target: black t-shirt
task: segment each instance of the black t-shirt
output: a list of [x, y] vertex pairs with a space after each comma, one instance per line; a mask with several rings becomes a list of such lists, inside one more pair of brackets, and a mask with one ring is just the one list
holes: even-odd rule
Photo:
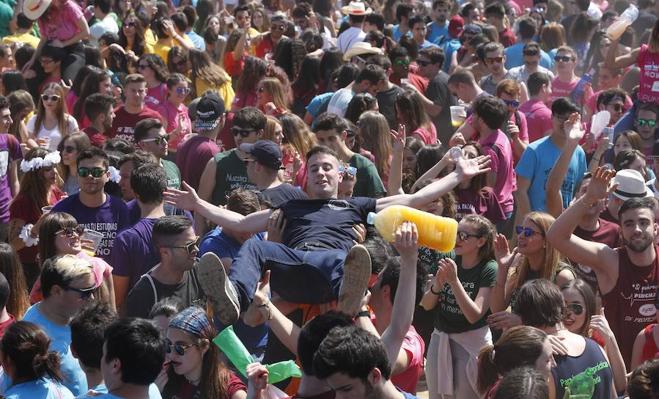
[[375, 212], [376, 200], [372, 198], [358, 197], [345, 200], [292, 200], [282, 205], [281, 209], [286, 217], [287, 225], [283, 235], [283, 243], [289, 247], [295, 248], [307, 243], [317, 243], [329, 249], [341, 249], [347, 251], [353, 246], [354, 235], [353, 226], [359, 223], [365, 223], [368, 213]]
[[376, 98], [378, 103], [379, 111], [386, 118], [390, 128], [393, 129], [398, 129], [398, 124], [396, 115], [395, 104], [396, 99], [399, 94], [404, 92], [403, 89], [396, 85], [392, 85], [391, 89], [377, 93]]
[[288, 201], [296, 199], [307, 199], [306, 193], [299, 188], [287, 183], [285, 183], [273, 188], [269, 188], [261, 191], [261, 193], [266, 200], [270, 203], [273, 208], [279, 208], [283, 204]]
[[442, 110], [437, 116], [432, 119], [438, 134], [438, 139], [443, 145], [447, 145], [450, 138], [455, 130], [451, 125], [450, 106], [457, 105], [456, 99], [450, 92], [448, 85], [449, 75], [442, 71], [440, 71], [429, 83], [426, 91], [425, 96], [436, 105], [441, 106]]
[[[146, 275], [142, 276], [130, 292], [126, 300], [125, 308], [127, 317], [134, 317], [147, 318], [151, 309], [156, 302], [165, 298], [175, 296], [181, 300], [184, 308], [195, 305], [205, 308], [206, 298], [199, 284], [195, 269], [184, 272], [184, 277], [182, 282], [178, 284], [164, 284], [152, 277], [153, 286]], [[157, 298], [154, 294], [154, 285], [157, 294]], [[151, 275], [151, 271], [147, 274]]]

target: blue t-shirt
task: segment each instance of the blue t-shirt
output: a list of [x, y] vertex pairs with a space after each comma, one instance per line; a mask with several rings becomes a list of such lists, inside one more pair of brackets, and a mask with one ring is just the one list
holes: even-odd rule
[[[86, 399], [103, 397], [106, 398], [118, 398], [117, 396], [109, 394], [106, 386], [103, 382], [93, 388], [87, 393], [77, 397], [76, 399]], [[156, 385], [153, 382], [149, 387], [148, 396], [149, 394], [149, 399], [163, 399]], [[98, 395], [100, 394], [106, 394], [104, 395]]]
[[[202, 240], [200, 244], [199, 257], [208, 252], [212, 252], [220, 258], [229, 258], [233, 259], [237, 256], [242, 244], [222, 232], [221, 227], [217, 227], [207, 234]], [[255, 327], [247, 326], [240, 318], [233, 326], [236, 334], [240, 339], [251, 354], [258, 354], [262, 352], [267, 345], [268, 339], [268, 328], [266, 324]], [[219, 322], [219, 318], [215, 318], [217, 331], [222, 331], [226, 326]], [[264, 237], [263, 233], [258, 233], [251, 240], [263, 241]]]
[[89, 230], [93, 230], [104, 235], [100, 245], [95, 255], [109, 263], [111, 258], [111, 251], [117, 234], [129, 226], [129, 216], [128, 209], [124, 201], [117, 197], [106, 194], [106, 200], [101, 206], [94, 208], [88, 207], [81, 202], [79, 198], [79, 194], [75, 194], [62, 200], [55, 205], [51, 212], [65, 212], [70, 214], [76, 218], [77, 222]]
[[[51, 339], [50, 350], [57, 352], [61, 358], [61, 371], [64, 378], [63, 385], [71, 391], [76, 396], [83, 394], [88, 390], [86, 377], [77, 360], [73, 355], [70, 348], [71, 338], [71, 331], [69, 325], [62, 326], [54, 323], [45, 317], [45, 316], [40, 310], [40, 302], [28, 308], [25, 314], [23, 320], [32, 322], [41, 327]], [[28, 395], [22, 397], [42, 397], [44, 396], [32, 396]], [[11, 392], [11, 387], [7, 392]]]
[[427, 25], [427, 29], [428, 33], [427, 38], [428, 41], [438, 44], [442, 44], [437, 42], [443, 37], [448, 37], [448, 24], [446, 21], [442, 27], [435, 20]]
[[3, 398], [8, 399], [24, 399], [28, 398], [43, 399], [73, 399], [74, 396], [69, 389], [58, 383], [46, 378], [42, 378], [14, 385], [8, 388], [4, 394]]
[[[508, 47], [504, 50], [505, 56], [505, 68], [509, 69], [520, 66], [524, 64], [523, 53], [523, 48], [525, 44], [520, 42]], [[539, 64], [544, 67], [548, 69], [552, 68], [553, 64], [552, 60], [546, 52], [541, 49], [540, 52], [540, 60]]]
[[[400, 31], [400, 27], [399, 24], [397, 24], [393, 26], [392, 31], [392, 36], [394, 40], [394, 41], [399, 42], [399, 41], [403, 35], [404, 34]], [[411, 30], [408, 30], [407, 35], [411, 37]]]
[[461, 46], [460, 40], [456, 38], [452, 38], [445, 42], [443, 46], [444, 51], [445, 55], [445, 60], [443, 68], [444, 72], [448, 72], [450, 68], [452, 56], [453, 52], [457, 51]]
[[[557, 161], [561, 153], [561, 149], [556, 146], [550, 138], [552, 136], [547, 136], [528, 145], [517, 165], [515, 170], [517, 175], [527, 179], [530, 183], [528, 194], [530, 202], [531, 211], [545, 211], [546, 203], [546, 192], [545, 187], [549, 174]], [[568, 207], [572, 199], [575, 188], [582, 178], [587, 169], [585, 153], [581, 147], [578, 145], [570, 161], [569, 167], [561, 188], [564, 209]]]

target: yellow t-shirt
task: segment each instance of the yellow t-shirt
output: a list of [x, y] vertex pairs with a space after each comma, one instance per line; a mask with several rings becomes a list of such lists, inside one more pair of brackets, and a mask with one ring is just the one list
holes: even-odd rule
[[[168, 65], [168, 55], [171, 48], [179, 46], [179, 42], [171, 38], [166, 38], [168, 39], [159, 40], [154, 44], [152, 53], [157, 55], [162, 58], [163, 61]], [[194, 45], [186, 34], [182, 37], [186, 43], [192, 48], [194, 48]]]
[[153, 49], [157, 41], [157, 39], [155, 35], [152, 30], [149, 28], [145, 31], [144, 35], [145, 43], [145, 52], [148, 53], [154, 53], [154, 49]]
[[201, 96], [204, 92], [208, 90], [212, 90], [218, 93], [220, 97], [224, 100], [225, 108], [230, 109], [232, 103], [235, 96], [235, 93], [232, 87], [231, 77], [227, 75], [227, 81], [223, 84], [219, 86], [213, 86], [208, 82], [198, 77], [195, 82], [197, 96]]
[[40, 39], [36, 37], [29, 33], [23, 33], [21, 34], [17, 34], [6, 36], [2, 39], [2, 43], [5, 44], [19, 43], [28, 44], [36, 49], [39, 45]]

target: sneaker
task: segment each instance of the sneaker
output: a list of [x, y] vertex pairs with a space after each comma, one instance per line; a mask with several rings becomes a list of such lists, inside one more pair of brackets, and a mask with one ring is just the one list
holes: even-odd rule
[[199, 283], [207, 298], [210, 302], [213, 308], [215, 316], [225, 325], [232, 325], [238, 319], [240, 312], [240, 306], [237, 293], [226, 273], [223, 265], [220, 259], [213, 253], [208, 252], [202, 256], [196, 266]]
[[351, 316], [355, 316], [359, 310], [361, 302], [368, 288], [368, 283], [372, 272], [370, 255], [365, 247], [361, 245], [355, 245], [350, 250], [344, 262], [344, 272], [338, 298], [338, 310]]

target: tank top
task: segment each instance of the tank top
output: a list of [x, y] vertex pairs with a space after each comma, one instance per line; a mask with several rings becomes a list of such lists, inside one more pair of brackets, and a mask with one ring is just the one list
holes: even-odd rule
[[649, 48], [646, 44], [643, 44], [637, 58], [637, 64], [640, 69], [640, 83], [638, 97], [639, 101], [657, 104], [659, 103], [659, 52], [651, 52]]
[[554, 380], [556, 391], [556, 398], [563, 398], [567, 387], [571, 387], [571, 394], [582, 393], [588, 393], [584, 392], [574, 391], [575, 387], [582, 386], [592, 380], [594, 384], [594, 390], [592, 394], [593, 399], [611, 399], [613, 374], [610, 366], [597, 343], [591, 339], [585, 338], [586, 344], [585, 348], [582, 354], [578, 356], [554, 356], [557, 364], [551, 371]]
[[[659, 256], [657, 256], [652, 264], [644, 266], [635, 266], [629, 258], [626, 247], [620, 247], [618, 251], [619, 274], [615, 286], [607, 293], [602, 295], [602, 300], [605, 311], [605, 315], [618, 342], [624, 360], [628, 368], [631, 359], [633, 344], [638, 333], [647, 325], [654, 323], [656, 310], [654, 305], [656, 296], [659, 265]], [[655, 244], [655, 251], [659, 251], [659, 249]]]
[[653, 331], [657, 324], [652, 324], [645, 327], [643, 331], [645, 338], [645, 343], [643, 347], [641, 361], [642, 362], [653, 359], [659, 356], [659, 350], [655, 341]]

